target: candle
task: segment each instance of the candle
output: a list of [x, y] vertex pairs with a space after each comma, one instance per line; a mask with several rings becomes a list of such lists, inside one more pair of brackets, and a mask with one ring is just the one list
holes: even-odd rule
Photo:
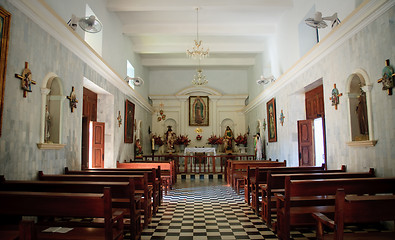
[[155, 143], [154, 138], [152, 138], [152, 150], [154, 150], [154, 147]]

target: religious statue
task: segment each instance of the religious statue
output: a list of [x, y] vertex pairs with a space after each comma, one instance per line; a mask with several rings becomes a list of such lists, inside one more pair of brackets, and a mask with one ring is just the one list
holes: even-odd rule
[[136, 140], [135, 149], [136, 147], [135, 152], [135, 156], [138, 157], [142, 157], [143, 153], [142, 147], [140, 141], [140, 139], [138, 139]]
[[174, 150], [174, 142], [176, 139], [176, 134], [172, 131], [172, 127], [170, 126], [168, 126], [168, 129], [166, 133], [165, 132], [165, 136], [167, 147], [168, 152], [173, 152]]
[[49, 142], [50, 136], [51, 117], [48, 109], [48, 105], [46, 105], [45, 112], [45, 119], [44, 136], [44, 142], [47, 143]]
[[336, 84], [334, 84], [334, 88], [332, 89], [331, 96], [329, 99], [332, 101], [332, 106], [335, 106], [335, 110], [337, 110], [337, 105], [341, 102], [339, 101], [340, 99], [338, 98], [344, 94], [340, 93], [336, 86]]
[[362, 135], [367, 135], [369, 134], [368, 125], [367, 113], [366, 98], [366, 94], [365, 92], [361, 90], [361, 93], [359, 97], [358, 98], [359, 101], [357, 106], [356, 108], [356, 112], [358, 116], [358, 118], [360, 133]]
[[224, 138], [224, 148], [226, 152], [232, 152], [232, 141], [234, 137], [233, 133], [229, 126], [227, 126], [225, 131]]
[[256, 160], [262, 160], [262, 146], [263, 148], [262, 141], [260, 135], [260, 133], [257, 133], [254, 138], [254, 144], [256, 156]]

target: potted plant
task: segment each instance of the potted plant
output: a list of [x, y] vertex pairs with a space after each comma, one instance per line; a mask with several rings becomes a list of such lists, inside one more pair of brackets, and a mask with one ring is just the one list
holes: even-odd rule
[[236, 144], [237, 145], [241, 147], [243, 147], [247, 145], [247, 134], [242, 135], [240, 134], [234, 139]]
[[191, 141], [188, 137], [188, 135], [181, 135], [180, 133], [179, 137], [178, 135], [175, 141], [175, 144], [180, 146], [180, 151], [183, 151], [188, 144], [189, 146], [190, 141]]

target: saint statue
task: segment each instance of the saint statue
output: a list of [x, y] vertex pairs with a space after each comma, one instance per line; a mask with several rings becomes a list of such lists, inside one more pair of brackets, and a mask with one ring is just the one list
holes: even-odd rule
[[361, 93], [359, 97], [358, 98], [359, 101], [357, 106], [356, 108], [356, 112], [358, 116], [358, 120], [359, 124], [360, 134], [364, 135], [368, 135], [369, 134], [368, 125], [367, 113], [366, 98], [366, 94], [365, 92], [361, 90]]
[[224, 147], [225, 151], [232, 151], [232, 141], [234, 137], [233, 133], [229, 126], [227, 126], [225, 131], [224, 138]]
[[166, 133], [165, 132], [165, 136], [167, 147], [168, 152], [173, 152], [174, 150], [174, 142], [176, 139], [176, 134], [172, 131], [172, 127], [170, 126], [168, 126], [168, 129]]
[[141, 157], [143, 154], [142, 145], [141, 147], [140, 139], [138, 139], [137, 138], [136, 143], [135, 147], [136, 145], [135, 156], [137, 157]]
[[44, 136], [44, 142], [47, 143], [49, 142], [50, 137], [50, 133], [51, 117], [48, 109], [48, 105], [46, 105], [45, 112], [45, 119]]
[[262, 160], [262, 139], [261, 141], [260, 133], [257, 133], [254, 139], [254, 143], [256, 155], [256, 160]]

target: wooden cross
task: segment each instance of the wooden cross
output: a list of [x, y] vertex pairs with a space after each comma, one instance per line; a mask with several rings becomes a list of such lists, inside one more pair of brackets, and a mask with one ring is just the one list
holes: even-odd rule
[[72, 90], [70, 94], [71, 95], [66, 97], [70, 100], [70, 104], [71, 112], [75, 111], [74, 110], [74, 108], [78, 108], [77, 107], [78, 100], [77, 100], [74, 88], [74, 86], [72, 86]]
[[339, 97], [343, 95], [341, 92], [340, 94], [337, 88], [336, 89], [336, 84], [334, 84], [334, 87], [332, 91], [332, 97], [328, 98], [332, 101], [332, 106], [335, 106], [335, 110], [337, 110], [337, 106], [340, 102], [339, 101]]
[[23, 91], [23, 97], [26, 98], [27, 96], [27, 92], [32, 92], [31, 88], [31, 84], [37, 85], [35, 84], [37, 83], [33, 80], [32, 79], [32, 75], [30, 70], [28, 67], [28, 62], [25, 62], [25, 68], [23, 71], [21, 75], [17, 74], [15, 74], [15, 77], [20, 79], [22, 80], [21, 85], [21, 87]]
[[382, 75], [383, 77], [377, 80], [379, 81], [376, 82], [384, 84], [382, 90], [387, 90], [388, 95], [392, 95], [392, 89], [394, 86], [394, 77], [395, 75], [394, 70], [392, 66], [390, 66], [390, 61], [391, 60], [387, 59], [385, 65], [385, 66], [382, 71]]
[[119, 112], [118, 117], [117, 118], [119, 127], [121, 127], [122, 123], [122, 119], [120, 111]]

